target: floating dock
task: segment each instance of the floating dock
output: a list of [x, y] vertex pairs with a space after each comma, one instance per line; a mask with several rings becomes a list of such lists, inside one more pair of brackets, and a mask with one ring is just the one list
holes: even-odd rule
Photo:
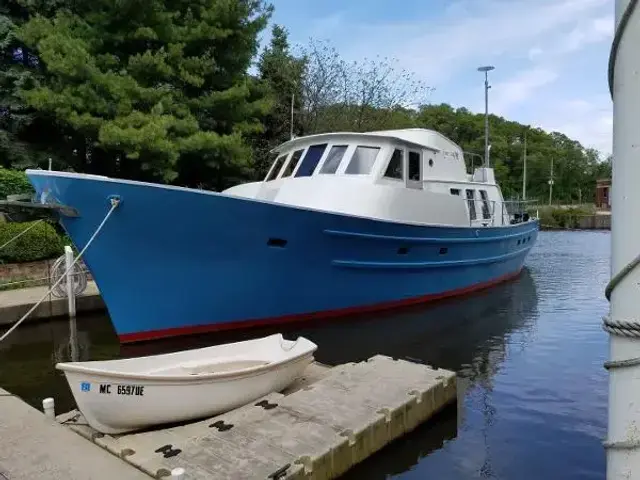
[[334, 479], [391, 442], [414, 429], [457, 398], [456, 375], [452, 372], [404, 360], [378, 355], [366, 361], [329, 367], [315, 363], [309, 366], [302, 378], [282, 393], [274, 393], [233, 411], [205, 420], [172, 427], [112, 436], [99, 433], [88, 426], [77, 410], [56, 417], [60, 423], [109, 452], [117, 458], [154, 478], [169, 477], [174, 469], [184, 468], [184, 479], [226, 480], [231, 479], [297, 480], [302, 479]]

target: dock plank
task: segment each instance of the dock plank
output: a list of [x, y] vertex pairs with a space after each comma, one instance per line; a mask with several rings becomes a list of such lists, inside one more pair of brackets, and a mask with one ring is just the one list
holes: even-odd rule
[[175, 467], [185, 468], [187, 479], [268, 479], [275, 473], [278, 480], [319, 479], [336, 478], [395, 439], [412, 430], [450, 403], [455, 402], [457, 395], [456, 377], [453, 372], [433, 369], [428, 366], [378, 355], [364, 362], [346, 364], [331, 368], [317, 364], [312, 364], [300, 380], [282, 393], [274, 393], [241, 408], [209, 419], [155, 430], [114, 436], [98, 434], [85, 424], [77, 411], [59, 417], [71, 429], [139, 469], [157, 478], [167, 474]]

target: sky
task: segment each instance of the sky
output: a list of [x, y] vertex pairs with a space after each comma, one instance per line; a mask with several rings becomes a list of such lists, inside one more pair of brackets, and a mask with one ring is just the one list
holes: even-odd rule
[[[434, 89], [427, 99], [431, 104], [447, 103], [455, 107], [463, 106], [475, 112], [484, 112], [484, 75], [476, 70], [479, 65], [492, 65], [496, 68], [489, 73], [489, 109], [491, 113], [549, 131], [559, 131], [589, 147], [599, 149], [605, 156], [611, 152], [612, 134], [612, 106], [607, 83], [607, 65], [614, 27], [614, 0], [270, 0], [275, 9], [270, 23], [277, 23], [287, 28], [291, 44], [307, 44], [310, 38], [329, 41], [347, 61], [381, 56], [396, 59], [399, 67], [408, 69]], [[270, 36], [268, 30], [262, 34], [262, 43], [268, 42]]]

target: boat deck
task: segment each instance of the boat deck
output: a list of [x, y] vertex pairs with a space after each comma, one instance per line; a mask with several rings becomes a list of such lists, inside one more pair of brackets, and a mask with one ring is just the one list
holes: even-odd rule
[[309, 366], [302, 378], [284, 392], [271, 394], [258, 401], [222, 415], [198, 422], [135, 433], [116, 435], [102, 435], [87, 425], [77, 410], [58, 416], [58, 420], [72, 430], [154, 478], [168, 476], [175, 467], [185, 468], [185, 479], [319, 479], [336, 478], [392, 441], [418, 426], [457, 398], [456, 376], [453, 372], [378, 355], [366, 361], [329, 367], [315, 363]]

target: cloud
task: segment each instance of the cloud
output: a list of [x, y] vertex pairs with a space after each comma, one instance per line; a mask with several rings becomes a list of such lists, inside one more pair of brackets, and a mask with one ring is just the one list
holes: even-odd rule
[[540, 127], [550, 131], [559, 131], [571, 138], [578, 139], [586, 148], [594, 148], [600, 151], [605, 155], [610, 154], [612, 150], [612, 138], [613, 116], [611, 101], [609, 95], [597, 95], [587, 99], [581, 98], [575, 98], [557, 103], [553, 108], [548, 109], [546, 115], [540, 117]]
[[535, 91], [555, 81], [559, 75], [555, 70], [545, 67], [534, 67], [534, 68], [522, 71], [504, 82], [497, 83], [493, 89], [496, 93], [496, 99], [492, 101], [492, 111], [499, 115], [505, 115], [514, 105], [529, 99]]
[[458, 0], [452, 0], [438, 12], [415, 9], [421, 14], [401, 20], [386, 21], [384, 14], [375, 19], [362, 20], [356, 8], [313, 19], [306, 24], [303, 36], [295, 39], [304, 42], [312, 31], [316, 38], [330, 39], [345, 59], [352, 60], [378, 55], [397, 59], [400, 67], [410, 70], [435, 89], [438, 100], [459, 106], [463, 105], [474, 111], [484, 111], [482, 84], [475, 67], [492, 63], [498, 68], [490, 74], [490, 111], [520, 122], [562, 132], [588, 146], [593, 146], [607, 153], [611, 151], [611, 102], [606, 96], [606, 56], [602, 45], [612, 39], [614, 25], [613, 0]]
[[[382, 23], [358, 23], [357, 18], [340, 14], [340, 22], [319, 19], [312, 23], [311, 29], [319, 32], [315, 25], [328, 24], [330, 28], [321, 29], [324, 36], [342, 44], [340, 50], [343, 55], [350, 58], [361, 58], [374, 52], [398, 58], [402, 65], [415, 71], [432, 83], [445, 82], [459, 71], [472, 69], [478, 64], [503, 56], [522, 57], [535, 48], [534, 56], [546, 50], [535, 44], [544, 37], [551, 47], [563, 35], [564, 49], [576, 49], [598, 35], [608, 35], [607, 18], [598, 18], [597, 22], [592, 22], [593, 12], [599, 12], [603, 7], [610, 4], [612, 0], [487, 0], [480, 2], [473, 0], [460, 0], [450, 4], [440, 16], [414, 19], [402, 22]], [[567, 28], [571, 29], [567, 37]]]

